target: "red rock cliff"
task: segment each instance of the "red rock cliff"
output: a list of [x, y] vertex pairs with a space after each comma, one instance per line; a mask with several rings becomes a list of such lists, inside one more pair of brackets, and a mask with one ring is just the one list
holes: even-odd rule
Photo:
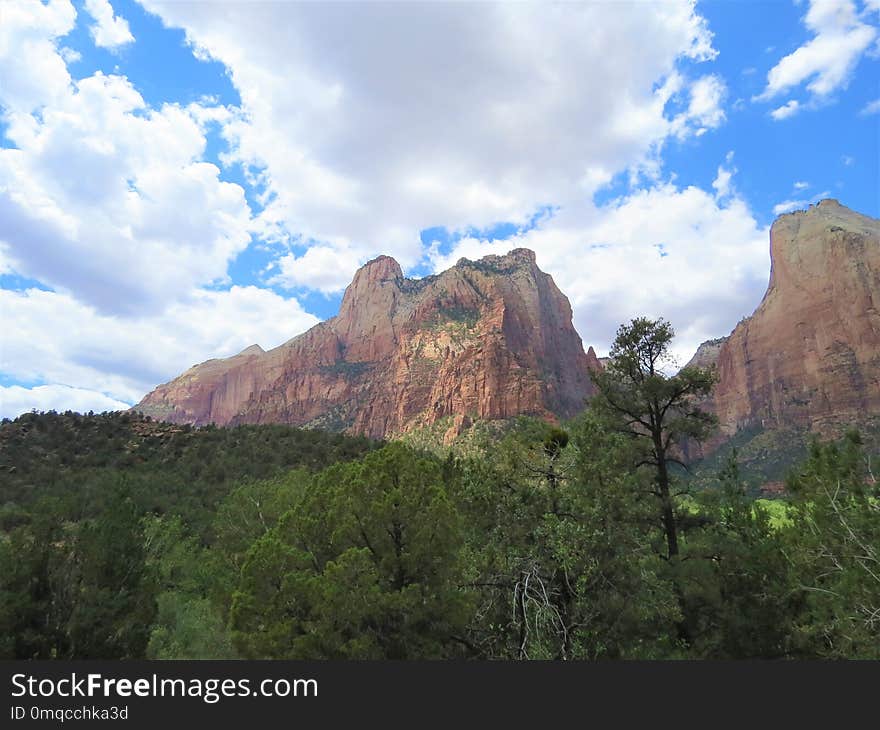
[[580, 410], [592, 389], [587, 368], [600, 366], [591, 347], [587, 354], [572, 324], [571, 305], [549, 276], [538, 269], [533, 251], [517, 249], [504, 256], [488, 256], [476, 262], [463, 259], [446, 272], [418, 280], [405, 279], [396, 260], [382, 256], [362, 266], [345, 292], [338, 315], [267, 353], [254, 346], [231, 358], [204, 362], [147, 395], [135, 409], [163, 420], [195, 424], [284, 423], [342, 429], [381, 438], [433, 423], [444, 417], [499, 419], [525, 414], [548, 418], [571, 416]]
[[858, 214], [833, 200], [825, 200], [807, 210], [780, 216], [772, 226], [770, 237], [772, 269], [768, 289], [755, 314], [741, 322], [725, 340], [704, 343], [693, 364], [717, 364], [719, 379], [711, 404], [719, 418], [723, 434], [729, 435], [746, 426], [803, 426], [822, 433], [835, 431], [837, 426], [858, 423], [867, 415], [880, 415], [880, 221]]

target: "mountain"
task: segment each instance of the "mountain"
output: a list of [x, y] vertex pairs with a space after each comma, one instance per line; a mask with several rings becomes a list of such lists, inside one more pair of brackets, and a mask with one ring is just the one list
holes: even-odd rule
[[808, 209], [779, 217], [770, 228], [771, 276], [764, 298], [752, 316], [740, 322], [728, 337], [702, 344], [690, 364], [717, 365], [719, 378], [710, 405], [720, 419], [722, 439], [745, 430], [800, 429], [833, 436], [848, 425], [863, 423], [880, 415], [880, 221], [850, 210], [834, 200], [824, 200]]
[[450, 439], [471, 419], [500, 419], [525, 414], [551, 419], [573, 416], [593, 390], [587, 370], [600, 365], [591, 347], [586, 353], [572, 323], [572, 307], [550, 277], [538, 269], [533, 251], [518, 248], [504, 256], [488, 256], [476, 261], [462, 259], [447, 271], [421, 279], [406, 279], [395, 259], [383, 255], [362, 266], [345, 292], [338, 315], [266, 353], [255, 344], [232, 358], [206, 361], [147, 395], [134, 409], [165, 421], [195, 424], [283, 423], [341, 430], [379, 438], [399, 434], [424, 426], [445, 425]]

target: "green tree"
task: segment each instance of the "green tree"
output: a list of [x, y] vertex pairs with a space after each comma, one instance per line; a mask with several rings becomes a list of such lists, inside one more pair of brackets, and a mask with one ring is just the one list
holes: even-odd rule
[[673, 651], [677, 605], [669, 583], [656, 575], [657, 560], [643, 525], [644, 501], [631, 471], [626, 470], [629, 442], [588, 415], [571, 424], [568, 431], [524, 419], [486, 459], [462, 461], [457, 495], [468, 518], [468, 586], [476, 595], [476, 611], [468, 631], [468, 643], [474, 655], [487, 658], [562, 659], [664, 656]]
[[788, 572], [783, 531], [776, 526], [767, 507], [749, 497], [738, 467], [736, 450], [733, 450], [717, 477], [716, 483], [697, 494], [690, 507], [699, 517], [699, 528], [688, 533], [688, 555], [691, 559], [682, 563], [678, 573], [683, 609], [693, 657], [726, 659], [763, 658], [780, 658], [787, 655], [790, 619], [796, 599], [788, 592]]
[[463, 593], [459, 588], [461, 529], [459, 516], [444, 487], [441, 464], [436, 458], [416, 453], [401, 444], [392, 444], [358, 461], [332, 467], [316, 476], [275, 528], [262, 535], [252, 546], [244, 562], [230, 617], [236, 643], [246, 656], [300, 658], [425, 658], [450, 656], [458, 653], [456, 636], [467, 619]]
[[3, 655], [17, 658], [108, 659], [142, 657], [155, 611], [154, 589], [145, 570], [140, 515], [120, 483], [106, 495], [106, 509], [101, 518], [76, 523], [64, 520], [66, 506], [54, 499], [39, 502], [32, 523], [16, 529], [8, 541], [0, 540], [0, 632], [6, 637], [0, 644]]
[[249, 481], [237, 487], [220, 503], [213, 520], [213, 545], [229, 562], [232, 569], [236, 572], [240, 570], [247, 551], [257, 538], [273, 529], [283, 514], [296, 505], [312, 476], [307, 470], [299, 468], [269, 480]]
[[109, 497], [107, 507], [99, 519], [90, 520], [81, 526], [72, 547], [69, 572], [59, 577], [64, 586], [56, 589], [56, 596], [68, 598], [71, 608], [67, 628], [69, 644], [68, 658], [122, 659], [143, 657], [155, 612], [155, 589], [145, 565], [144, 538], [140, 513], [121, 483]]
[[788, 487], [794, 496], [790, 527], [785, 531], [788, 539], [785, 551], [791, 566], [792, 591], [803, 600], [801, 610], [795, 615], [792, 641], [797, 655], [836, 658], [880, 658], [880, 489], [863, 450], [860, 435], [851, 431], [840, 444], [814, 442], [805, 465], [788, 480]]
[[148, 516], [144, 521], [146, 567], [157, 590], [157, 611], [146, 650], [147, 657], [153, 659], [229, 659], [236, 657], [225, 621], [225, 601], [234, 577], [227, 575], [227, 564], [217, 559], [219, 551], [206, 549], [188, 530], [179, 516]]
[[678, 455], [688, 440], [701, 441], [709, 435], [717, 422], [713, 416], [701, 408], [700, 401], [710, 393], [716, 379], [714, 371], [697, 367], [685, 367], [671, 375], [674, 363], [669, 349], [675, 332], [667, 321], [638, 318], [619, 328], [610, 352], [608, 365], [602, 370], [592, 372], [597, 394], [591, 402], [595, 411], [607, 417], [616, 429], [633, 439], [641, 448], [637, 466], [650, 466], [654, 471], [653, 494], [658, 501], [660, 518], [666, 539], [666, 556], [671, 559], [679, 554], [678, 526], [670, 466], [682, 463]]
[[58, 577], [67, 574], [67, 546], [71, 537], [69, 525], [63, 523], [56, 500], [44, 499], [37, 503], [32, 521], [13, 529], [10, 534], [0, 539], [0, 657], [7, 659], [49, 659], [66, 656], [67, 639], [66, 628], [68, 605], [56, 593]]

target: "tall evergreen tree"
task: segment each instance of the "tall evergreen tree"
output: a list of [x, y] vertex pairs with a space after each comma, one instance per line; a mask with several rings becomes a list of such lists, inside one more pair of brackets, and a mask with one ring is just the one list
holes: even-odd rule
[[682, 463], [679, 454], [689, 441], [704, 441], [716, 424], [716, 417], [701, 408], [700, 400], [709, 394], [716, 380], [715, 373], [710, 369], [686, 366], [673, 375], [675, 365], [669, 348], [675, 334], [672, 326], [662, 319], [637, 318], [619, 328], [610, 352], [609, 363], [602, 371], [594, 371], [593, 378], [599, 392], [593, 401], [594, 410], [608, 417], [614, 428], [634, 439], [642, 447], [637, 466], [650, 466], [654, 471], [653, 494], [657, 499], [666, 542], [666, 557], [671, 558], [679, 554], [678, 528], [670, 467]]

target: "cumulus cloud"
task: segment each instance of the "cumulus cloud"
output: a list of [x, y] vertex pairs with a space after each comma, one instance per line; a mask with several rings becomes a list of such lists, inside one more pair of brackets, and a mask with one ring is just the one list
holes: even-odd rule
[[78, 389], [96, 391], [122, 402], [133, 404], [157, 384], [167, 381], [200, 360], [232, 355], [255, 343], [269, 350], [318, 322], [317, 318], [305, 312], [295, 300], [288, 300], [266, 289], [237, 286], [225, 291], [195, 290], [187, 302], [177, 302], [160, 315], [125, 318], [104, 314], [66, 294], [34, 289], [18, 292], [0, 289], [0, 309], [3, 313], [4, 326], [0, 339], [0, 370], [19, 381], [61, 383]]
[[796, 100], [790, 100], [785, 104], [771, 111], [769, 116], [778, 121], [791, 117], [801, 110], [801, 104]]
[[288, 254], [276, 260], [270, 269], [279, 271], [268, 279], [268, 283], [288, 289], [307, 288], [316, 289], [327, 294], [339, 291], [349, 284], [357, 268], [363, 261], [350, 251], [337, 249], [321, 245], [317, 245], [306, 250], [302, 255]]
[[805, 200], [786, 200], [775, 205], [773, 209], [774, 215], [779, 215], [796, 210], [803, 209], [809, 205], [809, 201]]
[[[531, 247], [574, 304], [575, 322], [587, 343], [606, 349], [620, 320], [643, 314], [668, 316], [679, 328], [679, 354], [684, 360], [701, 340], [726, 332], [759, 301], [767, 276], [767, 236], [734, 188], [732, 158], [720, 164], [711, 192], [661, 181], [661, 154], [666, 141], [702, 135], [724, 123], [726, 88], [721, 77], [693, 66], [715, 58], [711, 34], [691, 0], [645, 4], [268, 4], [257, 14], [247, 4], [211, 5], [142, 0], [167, 25], [184, 29], [197, 57], [222, 61], [243, 101], [239, 110], [212, 103], [149, 105], [129, 80], [114, 73], [72, 78], [60, 44], [77, 15], [68, 0], [5, 4], [0, 33], [0, 103], [10, 148], [0, 149], [0, 266], [43, 282], [55, 290], [0, 291], [3, 324], [0, 370], [23, 382], [43, 382], [74, 404], [80, 390], [126, 404], [203, 358], [233, 354], [256, 341], [268, 349], [316, 322], [295, 302], [254, 286], [219, 290], [232, 260], [256, 238], [280, 249], [265, 278], [275, 286], [333, 292], [347, 284], [357, 264], [378, 253], [394, 254], [408, 269], [424, 260], [419, 231], [441, 225], [452, 231], [483, 230], [502, 220], [524, 226], [549, 205], [555, 212], [506, 242], [464, 237], [447, 256], [432, 248], [429, 259], [438, 269], [462, 255], [480, 256], [521, 245]], [[208, 127], [215, 124], [231, 147], [223, 164], [241, 163], [261, 209], [253, 216], [240, 186], [223, 181], [223, 171], [204, 160]], [[596, 207], [593, 194], [623, 171], [648, 188]], [[25, 387], [37, 405], [47, 392]]]
[[730, 197], [734, 192], [732, 180], [737, 169], [732, 165], [734, 155], [733, 151], [729, 151], [725, 159], [725, 164], [719, 165], [715, 179], [712, 184], [717, 199], [721, 201]]
[[114, 9], [108, 0], [85, 0], [84, 6], [86, 11], [94, 18], [95, 23], [90, 26], [90, 31], [96, 46], [113, 50], [134, 41], [127, 21], [122, 17], [114, 14]]
[[666, 138], [691, 136], [722, 124], [724, 86], [719, 76], [697, 74], [682, 65], [711, 60], [715, 55], [707, 25], [689, 0], [664, 3], [461, 4], [453, 3], [353, 4], [274, 3], [255, 13], [246, 5], [225, 5], [222, 14], [206, 4], [142, 1], [169, 26], [183, 28], [197, 55], [223, 61], [242, 99], [243, 114], [223, 126], [234, 152], [267, 195], [267, 205], [255, 222], [261, 238], [282, 242], [314, 239], [321, 248], [313, 257], [284, 253], [279, 275], [295, 286], [341, 287], [346, 279], [310, 265], [319, 257], [363, 260], [378, 253], [393, 254], [408, 269], [422, 258], [419, 230], [439, 224], [453, 230], [486, 227], [501, 220], [524, 224], [541, 206], [581, 202], [616, 174], [629, 169], [656, 171], [656, 157]]
[[91, 390], [56, 384], [26, 388], [19, 386], [0, 386], [0, 418], [14, 418], [31, 410], [46, 411], [53, 410], [61, 412], [69, 410], [85, 413], [89, 411], [97, 412], [123, 410], [127, 409], [129, 404], [109, 397], [102, 393]]
[[534, 249], [540, 267], [549, 273], [572, 302], [575, 324], [586, 344], [606, 353], [619, 324], [637, 316], [667, 317], [677, 328], [675, 355], [683, 365], [702, 341], [729, 333], [743, 314], [750, 314], [759, 302], [767, 285], [769, 266], [769, 230], [759, 225], [742, 199], [733, 194], [731, 181], [722, 174], [733, 169], [721, 166], [716, 193], [726, 191], [726, 200], [695, 187], [679, 188], [667, 182], [626, 196], [601, 207], [587, 210], [562, 210], [533, 229], [504, 242], [463, 238], [445, 256], [435, 252], [432, 261], [436, 271], [445, 268], [462, 256], [476, 259], [488, 253], [502, 253], [518, 245]]
[[[805, 84], [813, 103], [821, 102], [835, 92], [846, 88], [858, 63], [879, 36], [877, 28], [860, 15], [853, 0], [811, 0], [809, 8], [802, 22], [814, 35], [809, 41], [781, 59], [768, 73], [766, 89], [755, 99], [766, 100], [775, 98]], [[801, 106], [793, 100], [772, 112], [775, 119], [783, 119], [792, 115]]]
[[106, 312], [136, 312], [161, 309], [198, 286], [225, 280], [228, 263], [249, 245], [252, 225], [250, 211], [241, 186], [222, 181], [219, 168], [202, 160], [206, 146], [205, 125], [212, 123], [212, 116], [197, 104], [184, 108], [174, 103], [151, 108], [127, 78], [99, 73], [77, 80], [70, 76], [56, 41], [72, 29], [74, 14], [68, 2], [21, 4], [4, 4], [4, 21], [0, 26], [0, 105], [11, 147], [0, 148], [0, 239], [9, 265], [19, 273], [70, 293]]
[[56, 40], [68, 34], [75, 26], [76, 12], [69, 0], [51, 0], [46, 4], [21, 0], [4, 0], [2, 21], [0, 25], [0, 104], [12, 118], [6, 121], [14, 124], [19, 113], [32, 111], [49, 105], [69, 91], [70, 78], [65, 62], [57, 48]]
[[75, 63], [81, 60], [82, 56], [79, 52], [75, 50], [68, 47], [62, 47], [59, 52], [59, 53], [66, 64], [70, 64]]
[[721, 78], [716, 75], [707, 75], [693, 83], [690, 90], [690, 101], [688, 109], [688, 116], [696, 125], [696, 134], [700, 135], [711, 129], [719, 127], [725, 118], [722, 102], [726, 94], [726, 86]]

